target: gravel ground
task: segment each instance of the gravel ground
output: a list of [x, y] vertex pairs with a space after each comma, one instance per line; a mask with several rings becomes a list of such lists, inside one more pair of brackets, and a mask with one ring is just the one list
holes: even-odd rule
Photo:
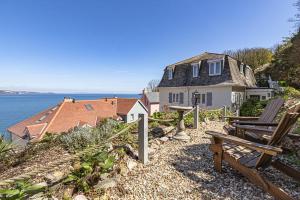
[[[156, 150], [154, 154], [150, 158], [149, 164], [145, 166], [139, 163], [137, 167], [121, 179], [117, 187], [110, 190], [108, 195], [113, 199], [183, 199], [273, 199], [272, 197], [251, 183], [236, 171], [224, 163], [222, 175], [214, 170], [212, 159], [212, 154], [208, 148], [210, 143], [209, 136], [204, 133], [205, 130], [218, 130], [222, 131], [222, 122], [210, 122], [207, 124], [202, 124], [200, 131], [191, 130], [187, 130], [191, 137], [191, 141], [186, 143], [173, 140], [165, 142], [156, 140], [151, 144], [151, 148]], [[266, 171], [270, 181], [272, 181], [283, 188], [297, 199], [300, 197], [300, 186], [291, 179], [281, 174], [273, 168], [267, 169]]]

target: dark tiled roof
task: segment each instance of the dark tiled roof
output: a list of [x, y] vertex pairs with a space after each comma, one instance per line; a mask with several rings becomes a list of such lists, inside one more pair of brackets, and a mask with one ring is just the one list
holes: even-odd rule
[[[240, 73], [239, 68], [241, 62], [234, 59], [227, 55], [223, 54], [209, 53], [206, 52], [202, 54], [176, 63], [168, 66], [165, 68], [163, 77], [158, 87], [169, 87], [192, 86], [197, 86], [220, 85], [227, 85], [247, 87], [251, 87], [255, 86], [255, 79], [253, 73], [251, 69], [245, 65], [243, 65], [244, 69], [244, 75]], [[214, 60], [217, 59], [224, 59], [224, 63], [222, 66], [222, 71], [221, 75], [217, 76], [209, 76], [208, 65], [208, 60]], [[191, 63], [199, 63], [201, 60], [201, 64], [199, 72], [199, 76], [195, 78], [192, 75], [192, 70]], [[173, 68], [174, 71], [172, 80], [168, 80], [168, 68]]]

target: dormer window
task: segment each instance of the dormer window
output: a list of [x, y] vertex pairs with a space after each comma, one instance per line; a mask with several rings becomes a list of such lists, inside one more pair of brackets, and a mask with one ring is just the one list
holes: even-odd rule
[[243, 74], [244, 74], [244, 70], [243, 65], [242, 63], [240, 66], [240, 73]]
[[221, 75], [221, 68], [222, 60], [217, 60], [219, 61], [208, 61], [209, 67], [209, 75], [212, 76]]
[[169, 80], [173, 79], [173, 69], [172, 68], [168, 68], [168, 78]]
[[197, 63], [192, 63], [194, 64], [190, 64], [192, 65], [192, 69], [193, 77], [198, 77], [199, 73], [199, 64]]

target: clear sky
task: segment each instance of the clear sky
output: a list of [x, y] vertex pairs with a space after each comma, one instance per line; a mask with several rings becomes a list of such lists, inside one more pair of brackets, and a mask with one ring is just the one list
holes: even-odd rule
[[296, 0], [193, 0], [59, 0], [0, 0], [0, 89], [61, 92], [86, 92], [91, 93], [120, 92], [125, 93], [140, 92], [150, 79], [160, 79], [165, 66], [205, 51], [220, 53], [228, 49], [235, 49], [247, 47], [271, 47], [282, 40], [284, 36], [289, 36], [294, 29], [293, 24], [287, 21], [295, 14], [296, 9], [293, 5]]

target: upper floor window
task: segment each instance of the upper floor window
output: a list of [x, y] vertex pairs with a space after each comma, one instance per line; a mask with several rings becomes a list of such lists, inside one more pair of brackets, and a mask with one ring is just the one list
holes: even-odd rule
[[214, 61], [208, 62], [209, 64], [209, 74], [210, 76], [221, 75], [221, 62], [223, 61], [219, 60], [221, 61]]
[[198, 63], [194, 63], [193, 65], [192, 63], [192, 67], [193, 77], [198, 77], [199, 71], [199, 67]]
[[240, 73], [244, 74], [244, 70], [243, 65], [242, 63], [240, 66]]
[[173, 69], [172, 68], [168, 68], [168, 78], [169, 80], [173, 79]]

